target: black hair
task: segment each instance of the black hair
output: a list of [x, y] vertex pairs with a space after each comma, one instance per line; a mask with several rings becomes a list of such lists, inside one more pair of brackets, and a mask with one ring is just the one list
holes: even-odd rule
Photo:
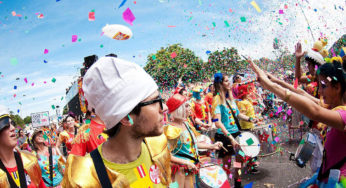
[[341, 87], [341, 95], [342, 97], [344, 93], [346, 88], [346, 80], [345, 82], [346, 77], [345, 70], [345, 66], [342, 67], [341, 63], [339, 61], [335, 60], [331, 63], [326, 63], [321, 66], [320, 67], [317, 72], [318, 72], [318, 74], [327, 78], [329, 77], [331, 80], [331, 85], [334, 86], [339, 83], [340, 83]]
[[71, 117], [75, 120], [76, 120], [75, 116], [71, 115], [73, 114], [68, 114], [63, 121], [63, 122], [67, 122], [67, 120], [70, 116]]
[[179, 92], [180, 95], [183, 95], [183, 92], [187, 90], [184, 88], [182, 88]]
[[213, 95], [216, 96], [217, 94], [222, 92], [223, 82], [226, 76], [225, 74], [222, 74], [222, 77], [221, 82], [216, 82], [214, 78], [214, 84], [213, 82], [214, 87], [214, 91]]
[[[108, 135], [109, 138], [111, 138], [117, 135], [117, 134], [120, 130], [121, 125], [122, 125], [120, 121], [119, 123], [118, 123], [113, 127], [104, 131], [104, 133]], [[138, 105], [129, 113], [131, 114], [138, 115], [136, 116], [140, 115], [141, 109]]]

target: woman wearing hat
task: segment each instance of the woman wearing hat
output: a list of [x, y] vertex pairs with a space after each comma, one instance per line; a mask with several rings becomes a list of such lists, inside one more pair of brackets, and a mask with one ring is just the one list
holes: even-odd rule
[[[42, 177], [44, 182], [47, 187], [61, 187], [59, 186], [63, 178], [63, 173], [66, 159], [63, 157], [58, 148], [54, 147], [48, 147], [45, 143], [45, 141], [43, 137], [43, 132], [40, 128], [33, 133], [31, 140], [33, 147], [33, 148], [37, 154], [38, 162], [40, 166], [42, 173]], [[50, 173], [51, 169], [50, 168], [50, 161], [52, 161], [52, 173]], [[49, 157], [52, 156], [52, 158]]]
[[208, 144], [198, 143], [196, 138], [196, 134], [198, 134], [194, 128], [187, 122], [187, 118], [190, 112], [190, 107], [187, 101], [186, 97], [179, 94], [175, 94], [167, 100], [167, 104], [170, 115], [172, 120], [164, 129], [165, 134], [169, 141], [169, 146], [172, 154], [171, 161], [173, 181], [178, 181], [179, 187], [183, 188], [194, 187], [194, 175], [198, 173], [199, 159], [198, 148], [205, 149], [212, 149], [219, 150], [222, 146], [222, 142], [217, 142], [211, 145]]
[[6, 107], [0, 105], [0, 163], [0, 187], [23, 188], [27, 188], [46, 187], [42, 179], [40, 167], [35, 156], [28, 152], [24, 151], [15, 151], [14, 149], [17, 144], [17, 140], [15, 132], [15, 128], [13, 125]]
[[[240, 133], [240, 128], [237, 122], [237, 117], [238, 119], [250, 122], [255, 122], [254, 119], [240, 113], [234, 101], [231, 93], [231, 89], [229, 81], [228, 76], [221, 73], [216, 73], [214, 76], [214, 85], [215, 89], [213, 101], [212, 111], [213, 121], [218, 129], [215, 135], [215, 141], [221, 141], [228, 151], [218, 150], [218, 157], [223, 159], [223, 167], [229, 175], [231, 173], [230, 169], [232, 166], [231, 162], [232, 160], [232, 155], [236, 154], [236, 162], [241, 163], [242, 160], [238, 154], [238, 151], [240, 147], [238, 143], [235, 139]], [[241, 168], [235, 168], [235, 171], [233, 175], [235, 183], [235, 187], [241, 187], [241, 182], [240, 177], [238, 172]]]
[[201, 87], [195, 87], [193, 90], [193, 97], [191, 101], [191, 107], [192, 113], [191, 113], [193, 120], [194, 118], [195, 125], [197, 130], [208, 130], [211, 126], [212, 125], [210, 112], [208, 103], [202, 99], [202, 94], [201, 92], [203, 91]]

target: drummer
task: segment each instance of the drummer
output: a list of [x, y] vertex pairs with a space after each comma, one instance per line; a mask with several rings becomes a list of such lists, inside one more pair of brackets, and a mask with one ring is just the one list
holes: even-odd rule
[[[237, 104], [238, 110], [239, 108], [240, 113], [247, 115], [250, 119], [250, 122], [242, 120], [239, 121], [242, 130], [245, 131], [251, 131], [254, 127], [254, 122], [257, 122], [257, 119], [255, 117], [255, 112], [251, 99], [249, 99], [248, 95], [252, 92], [252, 88], [251, 85], [247, 84], [239, 86], [238, 91], [238, 97], [240, 100]], [[253, 163], [257, 160], [257, 157], [253, 157], [255, 158], [250, 158], [249, 162], [248, 160], [248, 165], [250, 173], [254, 174], [258, 174], [260, 172], [255, 168], [258, 166]]]
[[[238, 164], [242, 162], [241, 158], [237, 151], [240, 149], [240, 145], [235, 139], [240, 133], [240, 128], [236, 122], [238, 118], [245, 121], [251, 122], [255, 122], [255, 120], [245, 115], [240, 113], [233, 99], [229, 82], [228, 76], [221, 73], [216, 73], [214, 76], [214, 85], [215, 89], [212, 109], [213, 121], [218, 129], [215, 135], [215, 141], [221, 141], [228, 151], [219, 151], [218, 156], [223, 159], [223, 166], [226, 172], [229, 174], [231, 173], [230, 169], [232, 164], [232, 155], [236, 154], [236, 158], [235, 160]], [[234, 184], [236, 188], [241, 186], [241, 182], [239, 173], [240, 169], [239, 166], [237, 166], [233, 175], [235, 183]]]
[[218, 142], [211, 144], [197, 143], [196, 135], [198, 134], [193, 126], [194, 125], [189, 124], [187, 120], [188, 115], [191, 113], [190, 106], [187, 102], [187, 98], [184, 96], [179, 94], [175, 94], [169, 98], [167, 102], [168, 109], [172, 120], [169, 124], [164, 127], [164, 132], [168, 139], [169, 143], [169, 148], [172, 154], [171, 158], [172, 176], [172, 181], [178, 183], [180, 188], [193, 188], [195, 183], [195, 176], [198, 172], [199, 161], [198, 148], [203, 149], [207, 149], [218, 150], [222, 147], [222, 143]]
[[201, 87], [195, 87], [193, 90], [193, 97], [191, 101], [192, 118], [194, 119], [196, 129], [199, 130], [208, 130], [211, 126], [212, 125], [210, 112], [209, 110], [209, 106], [207, 102], [203, 100], [201, 96], [201, 92], [203, 91]]

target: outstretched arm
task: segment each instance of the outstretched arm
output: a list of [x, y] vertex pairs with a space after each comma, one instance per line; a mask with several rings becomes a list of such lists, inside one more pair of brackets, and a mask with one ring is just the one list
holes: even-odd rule
[[287, 89], [285, 89], [279, 85], [274, 83], [268, 79], [268, 76], [255, 64], [249, 59], [249, 63], [251, 67], [257, 75], [262, 86], [267, 89], [274, 93], [279, 97], [285, 101], [300, 112], [309, 118], [316, 121], [324, 123], [329, 126], [333, 127], [339, 130], [344, 131], [344, 124], [342, 118], [338, 112], [336, 111], [329, 110], [318, 105], [307, 97], [296, 93], [293, 93]]

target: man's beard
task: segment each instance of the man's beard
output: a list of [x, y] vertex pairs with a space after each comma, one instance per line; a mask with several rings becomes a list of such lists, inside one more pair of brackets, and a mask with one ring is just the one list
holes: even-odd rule
[[146, 130], [141, 128], [141, 126], [135, 125], [134, 125], [133, 129], [133, 133], [134, 137], [138, 138], [143, 137], [149, 137], [158, 136], [162, 134], [162, 130], [159, 129], [162, 129], [158, 126], [156, 126], [152, 127], [149, 131], [148, 129]]

